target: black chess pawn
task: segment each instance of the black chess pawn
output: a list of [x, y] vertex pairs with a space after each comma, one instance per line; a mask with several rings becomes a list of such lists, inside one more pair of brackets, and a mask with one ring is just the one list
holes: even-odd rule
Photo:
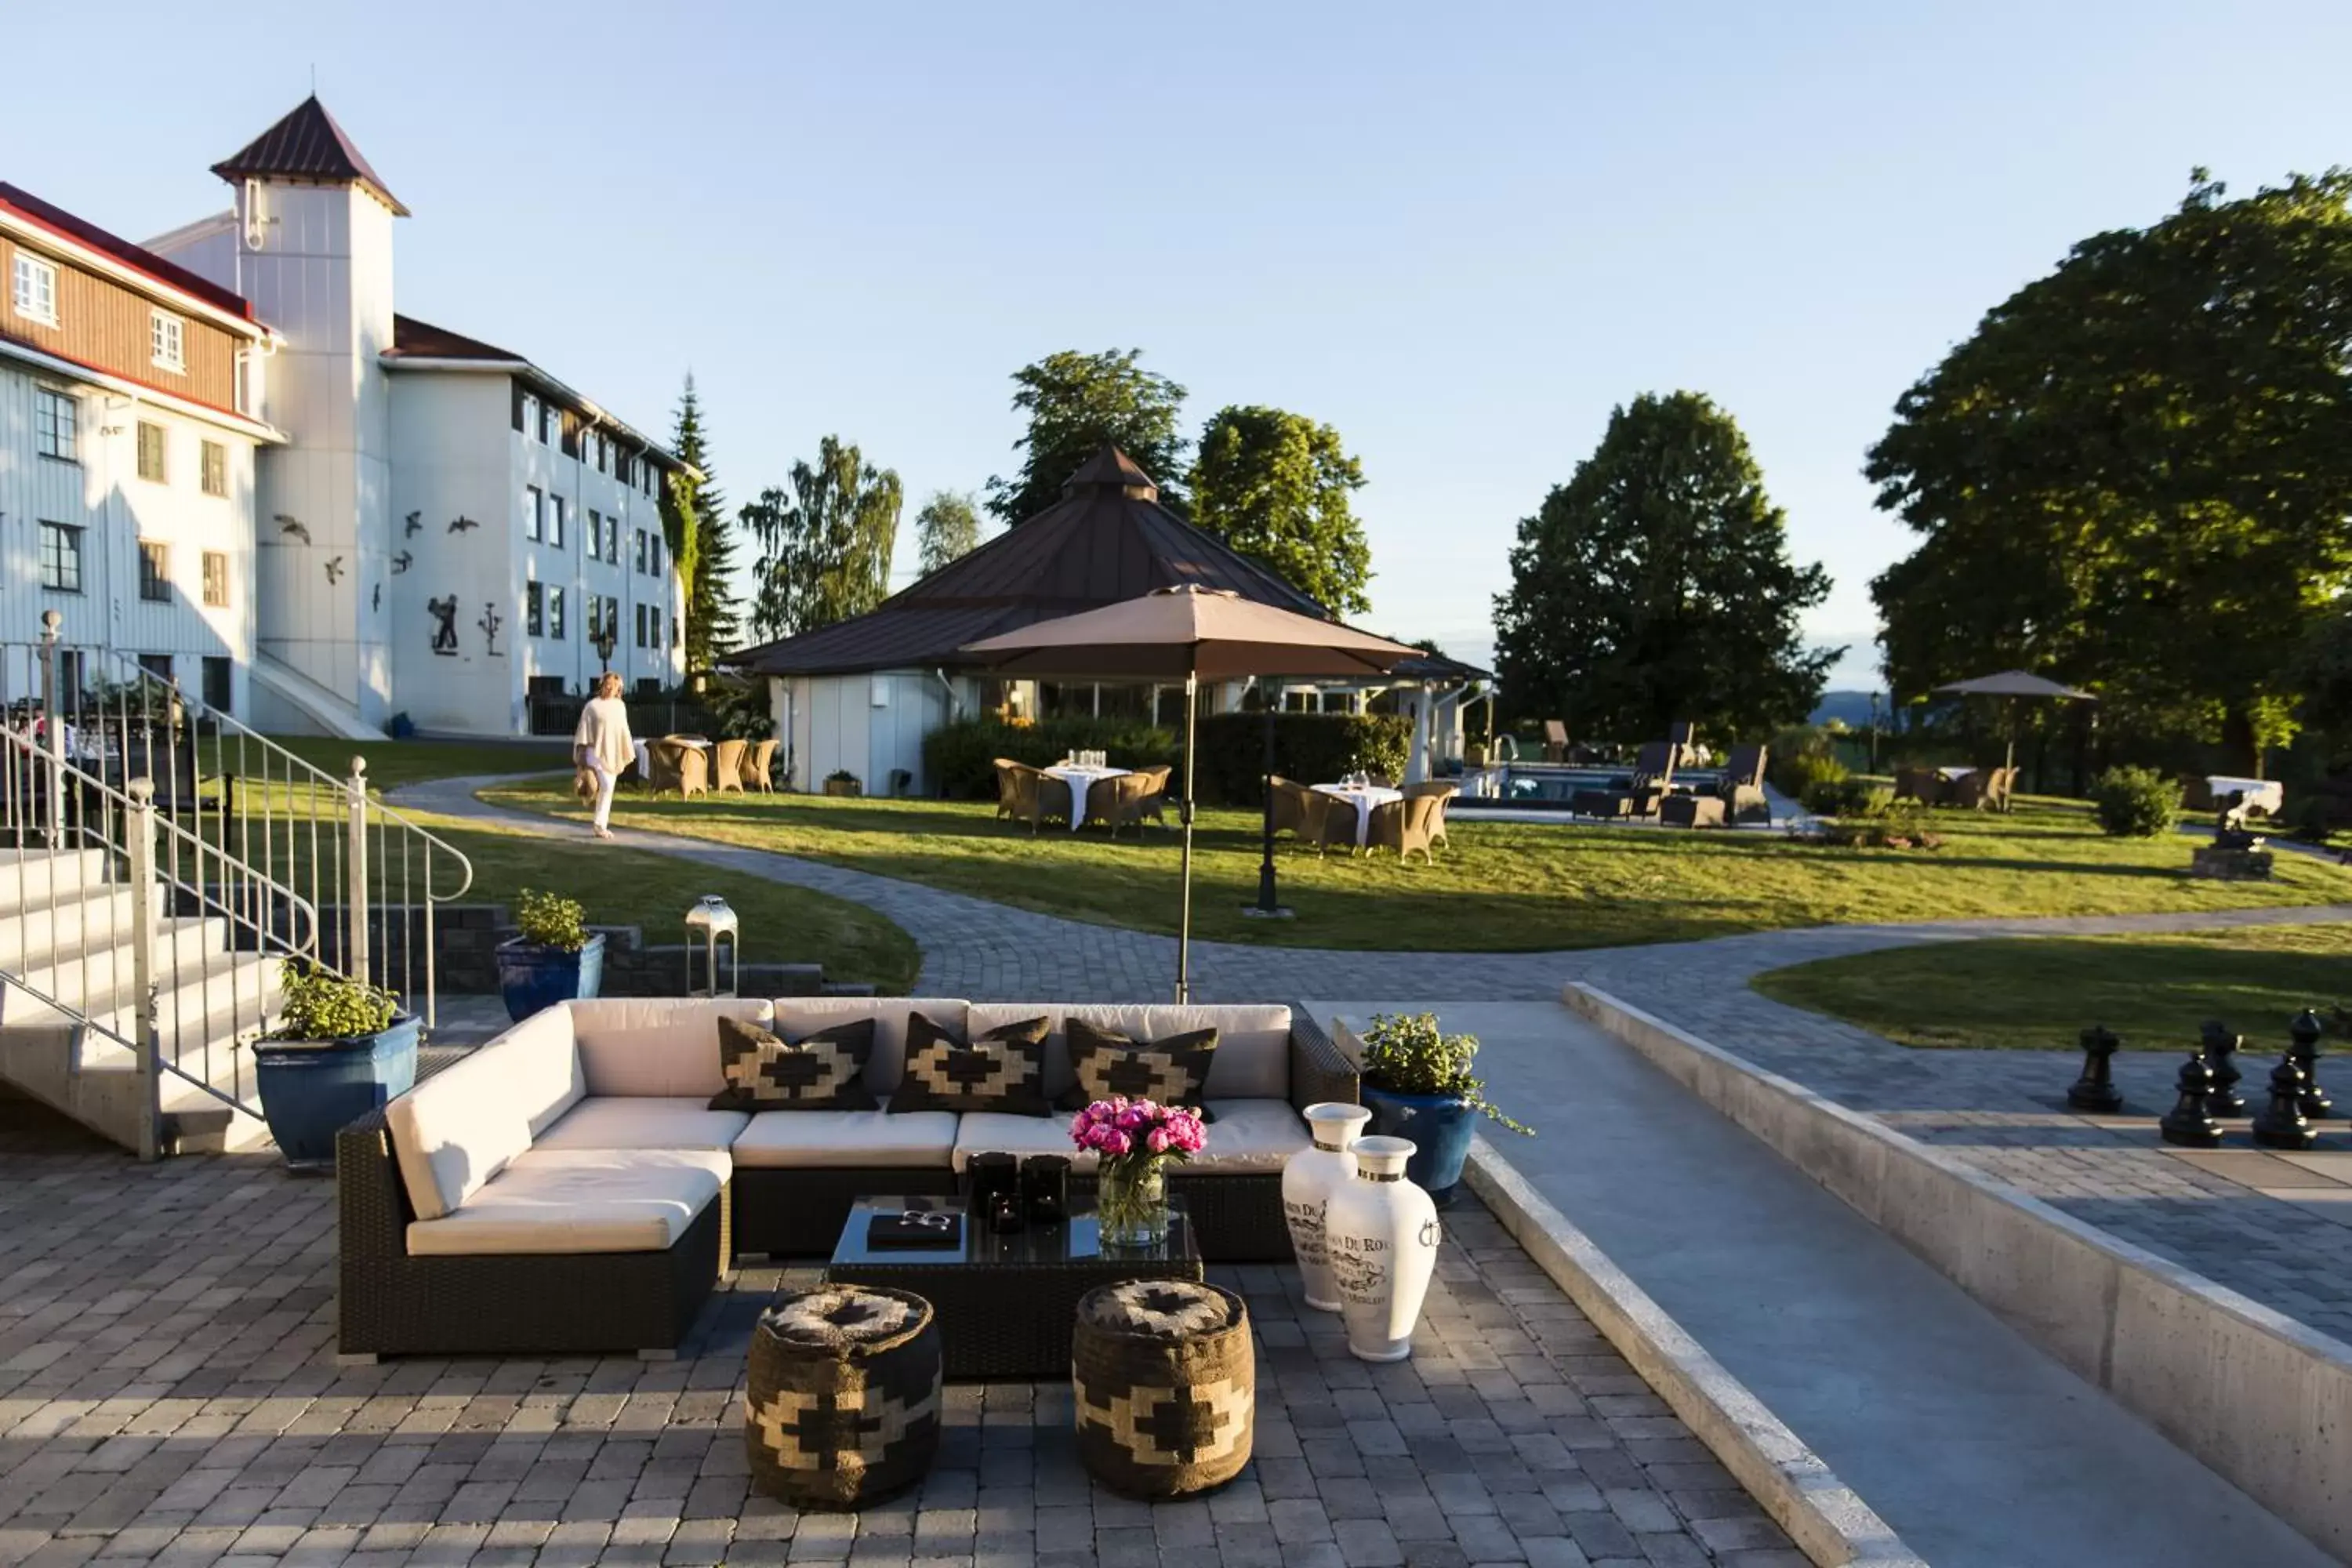
[[2213, 1087], [2208, 1097], [2207, 1110], [2213, 1117], [2232, 1117], [2244, 1114], [2248, 1103], [2236, 1089], [2243, 1076], [2234, 1062], [2235, 1054], [2242, 1045], [2241, 1037], [2229, 1032], [2220, 1020], [2210, 1020], [2200, 1029], [2200, 1050], [2212, 1072]]
[[2178, 1073], [2179, 1099], [2175, 1107], [2159, 1121], [2160, 1135], [2164, 1142], [2191, 1148], [2217, 1148], [2222, 1142], [2222, 1128], [2210, 1115], [2208, 1108], [2213, 1082], [2212, 1069], [2201, 1055], [2190, 1055]]
[[2291, 1045], [2290, 1055], [2303, 1074], [2304, 1083], [2300, 1103], [2301, 1113], [2308, 1120], [2323, 1120], [2333, 1114], [2333, 1104], [2316, 1079], [2316, 1065], [2320, 1055], [2318, 1044], [2325, 1027], [2314, 1011], [2307, 1009], [2294, 1020], [2290, 1026]]
[[2082, 1074], [2067, 1091], [2066, 1103], [2072, 1110], [2112, 1115], [2122, 1109], [2124, 1100], [2113, 1085], [2111, 1058], [2123, 1043], [2117, 1037], [2099, 1025], [2082, 1032], [2079, 1041], [2086, 1056]]
[[2282, 1059], [2270, 1074], [2268, 1103], [2251, 1123], [2253, 1142], [2261, 1147], [2301, 1152], [2311, 1148], [2316, 1137], [2299, 1109], [2305, 1081], [2300, 1068], [2291, 1055]]

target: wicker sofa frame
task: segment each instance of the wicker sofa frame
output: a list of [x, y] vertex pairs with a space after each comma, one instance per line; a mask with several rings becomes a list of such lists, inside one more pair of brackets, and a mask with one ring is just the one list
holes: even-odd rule
[[[944, 1168], [737, 1168], [718, 1199], [667, 1252], [558, 1255], [413, 1256], [406, 1250], [406, 1226], [416, 1217], [397, 1166], [384, 1114], [379, 1110], [351, 1124], [338, 1135], [341, 1352], [348, 1355], [654, 1352], [674, 1347], [686, 1338], [711, 1289], [741, 1254], [815, 1259], [830, 1256], [856, 1197], [871, 1194], [947, 1194], [957, 1190], [957, 1175]], [[1279, 1261], [1290, 1256], [1277, 1173], [1218, 1175], [1180, 1170], [1171, 1175], [1170, 1190], [1185, 1200], [1202, 1256], [1212, 1263]], [[1358, 1101], [1359, 1076], [1336, 1044], [1303, 1008], [1293, 1003], [1288, 1050], [1288, 1100], [1297, 1110], [1323, 1100]]]

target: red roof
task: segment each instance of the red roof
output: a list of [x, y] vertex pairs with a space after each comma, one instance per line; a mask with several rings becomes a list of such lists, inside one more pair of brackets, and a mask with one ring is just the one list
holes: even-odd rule
[[399, 216], [409, 216], [314, 93], [232, 157], [212, 166], [212, 173], [232, 182], [250, 176], [278, 176], [365, 184]]
[[398, 312], [394, 316], [394, 340], [393, 347], [385, 352], [385, 357], [468, 360], [528, 363], [524, 356]]
[[101, 254], [142, 274], [158, 285], [188, 296], [247, 321], [255, 320], [250, 303], [236, 294], [160, 256], [71, 215], [9, 184], [0, 183], [0, 206], [71, 242]]

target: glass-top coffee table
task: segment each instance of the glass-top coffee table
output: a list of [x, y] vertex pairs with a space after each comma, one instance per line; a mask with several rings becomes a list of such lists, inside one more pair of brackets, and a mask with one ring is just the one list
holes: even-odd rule
[[1058, 1226], [999, 1236], [966, 1217], [958, 1244], [932, 1247], [871, 1247], [866, 1240], [870, 1218], [911, 1210], [963, 1213], [960, 1200], [932, 1196], [873, 1195], [854, 1203], [825, 1272], [828, 1281], [894, 1287], [917, 1293], [932, 1302], [941, 1339], [945, 1377], [955, 1379], [1005, 1377], [1066, 1379], [1069, 1374], [1073, 1328], [1077, 1302], [1088, 1290], [1105, 1283], [1143, 1278], [1203, 1279], [1202, 1264], [1182, 1202], [1171, 1199], [1169, 1237], [1155, 1247], [1104, 1250], [1094, 1215], [1082, 1212]]

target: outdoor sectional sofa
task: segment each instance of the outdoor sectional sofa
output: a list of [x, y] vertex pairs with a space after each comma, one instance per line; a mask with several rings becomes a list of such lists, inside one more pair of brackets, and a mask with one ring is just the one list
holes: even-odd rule
[[711, 1111], [708, 1103], [722, 1088], [717, 1018], [727, 1013], [799, 1038], [827, 1026], [870, 1016], [877, 1026], [866, 1079], [884, 1105], [901, 1077], [909, 1013], [919, 1010], [964, 1038], [1044, 1015], [1048, 1020], [1045, 1091], [1057, 1099], [1074, 1081], [1063, 1027], [1070, 1016], [1149, 1040], [1213, 1024], [1221, 1034], [1203, 1096], [1213, 1113], [1208, 1150], [1171, 1176], [1171, 1192], [1185, 1198], [1204, 1258], [1262, 1262], [1288, 1257], [1279, 1186], [1282, 1164], [1309, 1140], [1300, 1110], [1318, 1100], [1357, 1100], [1357, 1071], [1309, 1016], [1289, 1005], [1086, 1005], [891, 998], [602, 999], [562, 1004], [513, 1027], [339, 1135], [340, 1349], [344, 1354], [648, 1352], [675, 1348], [736, 1256], [829, 1257], [856, 1195], [951, 1193], [972, 1152], [1070, 1154], [1082, 1180], [1094, 1163], [1070, 1146], [1066, 1115], [822, 1110]]

